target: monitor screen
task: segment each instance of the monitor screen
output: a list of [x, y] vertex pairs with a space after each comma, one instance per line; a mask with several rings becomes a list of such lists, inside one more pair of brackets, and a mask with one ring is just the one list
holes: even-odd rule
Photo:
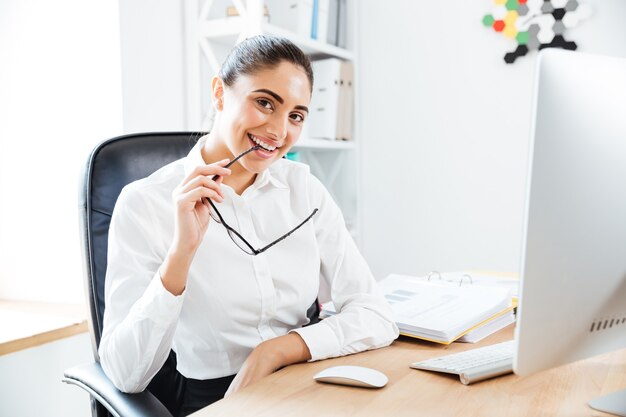
[[[514, 372], [525, 375], [602, 353], [626, 347], [626, 59], [598, 56], [562, 50], [548, 49], [542, 51], [538, 60], [535, 82], [534, 115], [531, 132], [530, 164], [522, 260], [519, 318], [516, 330], [517, 353], [514, 362]], [[622, 395], [626, 401], [626, 390]]]

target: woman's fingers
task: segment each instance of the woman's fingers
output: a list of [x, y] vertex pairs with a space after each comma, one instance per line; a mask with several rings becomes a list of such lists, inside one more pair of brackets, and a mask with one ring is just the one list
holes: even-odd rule
[[189, 203], [193, 203], [194, 205], [204, 197], [209, 198], [213, 200], [221, 203], [224, 199], [216, 190], [201, 186], [199, 186], [188, 191], [180, 193], [177, 197], [178, 202], [181, 204]]
[[182, 186], [181, 191], [184, 193], [199, 187], [205, 187], [216, 191], [222, 198], [224, 197], [222, 193], [220, 185], [221, 185], [219, 181], [214, 181], [204, 176], [198, 176]]
[[[231, 174], [231, 170], [224, 167], [230, 160], [226, 159], [215, 163], [196, 167], [172, 192], [172, 201], [176, 208], [175, 219], [175, 247], [186, 248], [195, 251], [200, 243], [209, 223], [210, 205], [203, 200], [208, 199], [221, 203], [225, 200], [220, 189], [222, 178]], [[211, 179], [216, 175], [220, 176], [215, 180]]]
[[[228, 158], [215, 163], [196, 167], [181, 183], [176, 192], [179, 203], [186, 202], [195, 202], [200, 201], [202, 197], [210, 198], [218, 202], [223, 202], [224, 198], [220, 187], [224, 176], [231, 175], [231, 170], [223, 167], [229, 162]], [[219, 177], [214, 180], [212, 178], [217, 175]], [[199, 192], [200, 188], [207, 191]]]
[[212, 178], [213, 176], [218, 175], [220, 178], [231, 174], [231, 170], [223, 167], [229, 162], [229, 159], [225, 159], [211, 164], [198, 166], [183, 180], [182, 185], [186, 184], [194, 179], [199, 176], [203, 176]]

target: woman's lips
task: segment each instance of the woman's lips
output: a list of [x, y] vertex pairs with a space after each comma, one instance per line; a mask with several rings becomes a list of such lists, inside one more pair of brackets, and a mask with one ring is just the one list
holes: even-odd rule
[[[273, 154], [278, 148], [273, 151], [269, 151], [259, 146], [259, 148], [254, 151], [254, 154], [260, 157], [260, 158], [267, 159], [271, 158], [274, 156]], [[252, 147], [257, 146], [257, 142], [256, 144], [248, 135], [248, 139]]]

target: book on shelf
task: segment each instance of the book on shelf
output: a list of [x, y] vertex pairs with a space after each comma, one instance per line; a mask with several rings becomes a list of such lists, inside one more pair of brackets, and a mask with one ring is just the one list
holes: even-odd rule
[[265, 6], [269, 13], [269, 22], [277, 26], [304, 37], [337, 46], [346, 47], [346, 25], [347, 13], [345, 0], [265, 0]]
[[347, 0], [338, 0], [338, 5], [337, 28], [337, 38], [336, 45], [341, 48], [347, 48]]
[[312, 31], [316, 31], [316, 35], [310, 37], [332, 45], [338, 46], [345, 49], [347, 44], [346, 39], [346, 16], [347, 18], [346, 0], [319, 0], [318, 9], [314, 9], [313, 15], [314, 23], [317, 15], [316, 25], [313, 24]]
[[315, 80], [313, 93], [310, 106], [310, 113], [307, 121], [309, 137], [331, 140], [350, 140], [352, 136], [352, 119], [353, 93], [352, 80], [353, 68], [352, 63], [335, 58], [312, 61]]
[[266, 0], [265, 3], [268, 6], [270, 18], [270, 23], [287, 30], [293, 33], [307, 38], [311, 38], [313, 19], [313, 10], [314, 0]]
[[341, 48], [348, 48], [348, 26], [347, 28], [348, 20], [348, 9], [347, 0], [339, 0], [338, 10], [337, 15], [337, 46]]
[[[503, 287], [453, 283], [439, 280], [392, 274], [377, 283], [390, 305], [401, 334], [412, 337], [442, 344], [449, 344], [482, 328], [482, 332], [477, 332], [467, 338], [471, 340], [487, 336], [490, 329], [499, 330], [498, 326], [508, 319], [498, 318], [509, 315], [515, 307], [509, 290]], [[321, 318], [332, 316], [337, 313], [334, 303], [323, 303]], [[498, 321], [497, 325], [484, 327], [493, 321]]]
[[330, 0], [313, 0], [313, 8], [311, 30], [311, 38], [326, 43], [327, 41], [329, 18], [329, 12]]
[[328, 13], [328, 19], [326, 41], [329, 44], [333, 45], [337, 45], [338, 41], [338, 16], [339, 0], [329, 0]]

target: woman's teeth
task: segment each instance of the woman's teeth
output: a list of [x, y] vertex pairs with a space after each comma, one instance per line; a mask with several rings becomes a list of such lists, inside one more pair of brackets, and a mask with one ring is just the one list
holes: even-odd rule
[[277, 148], [275, 147], [263, 142], [254, 136], [250, 134], [248, 134], [249, 138], [255, 143], [262, 147], [263, 149], [271, 152]]

